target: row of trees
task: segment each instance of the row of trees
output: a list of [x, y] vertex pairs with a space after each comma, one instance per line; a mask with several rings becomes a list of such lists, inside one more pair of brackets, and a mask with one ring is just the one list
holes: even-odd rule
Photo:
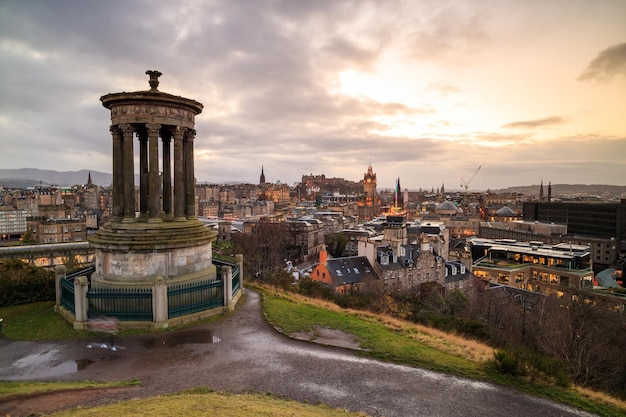
[[511, 293], [501, 287], [484, 291], [476, 291], [476, 299], [463, 314], [474, 319], [481, 320], [488, 324], [492, 333], [492, 342], [498, 346], [503, 346], [513, 350], [517, 347], [538, 351], [558, 362], [571, 380], [577, 384], [607, 391], [626, 398], [626, 323], [622, 314], [616, 311], [614, 304], [600, 298], [594, 299], [565, 296], [560, 298], [555, 295], [548, 296], [524, 293]]

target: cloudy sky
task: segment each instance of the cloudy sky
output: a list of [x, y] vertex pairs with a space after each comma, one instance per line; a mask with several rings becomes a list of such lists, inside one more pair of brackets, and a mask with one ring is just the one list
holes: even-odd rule
[[552, 182], [626, 185], [626, 0], [381, 0], [377, 1], [327, 0], [217, 0], [209, 1], [139, 0], [0, 0], [0, 167], [5, 168], [37, 168], [64, 171], [89, 169], [111, 173], [110, 113], [98, 100], [103, 94], [148, 89], [146, 69], [161, 70], [159, 90], [203, 102], [205, 111], [196, 118], [195, 166], [198, 182], [258, 182], [262, 165], [268, 181], [292, 184], [308, 173], [361, 180], [371, 160], [380, 188], [393, 186], [398, 176], [404, 189], [459, 188], [462, 176], [468, 182], [481, 164], [482, 168], [470, 183], [470, 190]]

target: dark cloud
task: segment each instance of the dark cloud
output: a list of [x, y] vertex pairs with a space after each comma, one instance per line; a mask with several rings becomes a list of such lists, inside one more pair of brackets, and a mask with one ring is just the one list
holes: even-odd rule
[[[100, 105], [99, 97], [107, 93], [148, 89], [146, 69], [157, 69], [163, 73], [159, 90], [201, 101], [205, 108], [196, 120], [196, 175], [199, 181], [257, 181], [262, 163], [269, 179], [292, 183], [308, 172], [359, 180], [371, 160], [382, 186], [391, 186], [398, 175], [408, 187], [455, 186], [459, 176], [471, 174], [481, 162], [486, 161], [485, 170], [473, 181], [477, 186], [511, 179], [503, 166], [509, 163], [518, 176], [509, 183], [522, 183], [520, 158], [524, 156], [535, 169], [543, 162], [556, 169], [572, 169], [559, 160], [546, 160], [548, 154], [579, 161], [585, 152], [609, 173], [620, 169], [580, 138], [570, 141], [586, 151], [581, 154], [555, 138], [561, 152], [547, 143], [534, 142], [531, 129], [566, 123], [564, 116], [508, 123], [505, 128], [528, 129], [508, 134], [489, 132], [444, 133], [462, 128], [454, 117], [449, 119], [437, 102], [409, 105], [399, 102], [379, 102], [368, 97], [341, 95], [338, 74], [347, 71], [375, 73], [393, 44], [395, 52], [430, 62], [434, 76], [405, 85], [418, 96], [454, 98], [464, 103], [453, 108], [457, 113], [475, 111], [474, 102], [462, 95], [476, 87], [452, 76], [445, 69], [450, 63], [469, 62], [490, 39], [488, 14], [479, 6], [449, 1], [287, 0], [190, 1], [140, 0], [58, 0], [0, 1], [0, 126], [3, 140], [0, 163], [17, 168], [29, 165], [49, 169], [92, 169], [111, 172], [111, 144], [109, 111]], [[597, 148], [607, 147], [616, 156], [623, 140], [594, 137]], [[428, 133], [405, 138], [395, 134], [398, 126], [415, 126]]]
[[584, 81], [607, 81], [615, 77], [622, 76], [626, 76], [626, 43], [622, 43], [610, 47], [600, 52], [589, 64], [577, 80]]
[[506, 124], [501, 127], [511, 129], [531, 129], [551, 127], [562, 124], [567, 123], [568, 119], [567, 117], [559, 116], [553, 116], [540, 119], [521, 121], [511, 122]]

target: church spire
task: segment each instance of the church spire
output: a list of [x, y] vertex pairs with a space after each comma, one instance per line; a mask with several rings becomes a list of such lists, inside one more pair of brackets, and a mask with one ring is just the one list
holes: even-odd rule
[[551, 182], [549, 182], [548, 187], [548, 191], [547, 202], [550, 203], [551, 201], [552, 195], [552, 191]]
[[262, 164], [262, 169], [260, 177], [260, 185], [264, 185], [266, 181], [265, 178], [264, 172], [264, 168]]

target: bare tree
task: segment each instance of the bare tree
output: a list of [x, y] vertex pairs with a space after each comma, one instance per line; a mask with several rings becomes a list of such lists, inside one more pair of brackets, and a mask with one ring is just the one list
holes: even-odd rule
[[619, 364], [620, 351], [614, 343], [613, 333], [620, 328], [617, 321], [620, 317], [611, 311], [604, 305], [588, 300], [572, 299], [568, 300], [558, 299], [551, 297], [546, 301], [546, 305], [541, 310], [541, 316], [538, 322], [540, 328], [537, 337], [537, 348], [560, 361], [565, 367], [573, 381], [585, 386], [594, 385], [605, 385], [606, 381], [613, 379], [614, 375], [620, 369], [614, 365]]
[[273, 222], [266, 220], [262, 220], [252, 226], [251, 234], [241, 234], [233, 236], [233, 241], [237, 249], [238, 253], [243, 253], [248, 267], [254, 274], [259, 276], [265, 272], [270, 272], [283, 267], [288, 247], [289, 237], [288, 228], [284, 222]]

